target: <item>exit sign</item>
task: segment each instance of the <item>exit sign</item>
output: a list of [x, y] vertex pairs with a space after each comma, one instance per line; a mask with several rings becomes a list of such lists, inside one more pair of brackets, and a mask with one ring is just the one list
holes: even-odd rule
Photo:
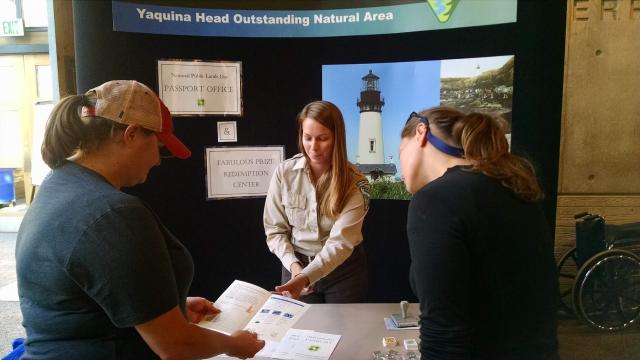
[[11, 19], [7, 20], [0, 20], [0, 36], [24, 36], [24, 27], [22, 19]]

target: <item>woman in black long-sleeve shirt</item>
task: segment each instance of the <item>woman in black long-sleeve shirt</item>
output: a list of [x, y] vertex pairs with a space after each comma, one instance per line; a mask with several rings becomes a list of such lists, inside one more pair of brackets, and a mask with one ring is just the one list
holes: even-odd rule
[[413, 195], [409, 209], [407, 228], [412, 262], [410, 273], [411, 285], [420, 302], [421, 347], [422, 359], [557, 359], [556, 307], [557, 301], [557, 278], [553, 253], [553, 244], [547, 224], [538, 203], [542, 196], [532, 166], [523, 158], [510, 154], [503, 129], [498, 119], [483, 113], [464, 114], [452, 108], [436, 107], [410, 116], [403, 130], [400, 151], [401, 165], [407, 188]]

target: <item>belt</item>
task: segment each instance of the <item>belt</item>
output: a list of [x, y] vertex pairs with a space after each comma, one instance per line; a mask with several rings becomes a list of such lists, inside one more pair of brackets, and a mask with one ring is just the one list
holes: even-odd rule
[[295, 255], [298, 259], [304, 265], [306, 265], [313, 261], [313, 259], [316, 257], [303, 254], [298, 252], [294, 252]]

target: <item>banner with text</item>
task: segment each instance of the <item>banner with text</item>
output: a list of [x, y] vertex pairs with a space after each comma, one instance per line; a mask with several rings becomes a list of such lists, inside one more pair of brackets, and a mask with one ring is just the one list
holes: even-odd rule
[[266, 196], [271, 178], [278, 164], [284, 160], [284, 146], [264, 146], [262, 147], [211, 147], [206, 149], [207, 175], [207, 199], [215, 199]]
[[427, 0], [414, 3], [388, 6], [343, 9], [303, 10], [244, 10], [197, 8], [153, 5], [152, 4], [117, 1], [112, 1], [113, 28], [115, 31], [179, 35], [240, 37], [326, 37], [383, 34], [422, 31], [497, 24], [516, 22], [517, 0]]

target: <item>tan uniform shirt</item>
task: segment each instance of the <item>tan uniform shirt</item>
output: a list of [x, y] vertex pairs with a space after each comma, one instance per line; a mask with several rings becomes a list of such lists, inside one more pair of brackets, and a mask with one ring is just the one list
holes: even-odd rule
[[306, 159], [301, 153], [279, 164], [271, 181], [266, 200], [263, 217], [267, 244], [271, 252], [279, 258], [286, 269], [290, 270], [292, 263], [298, 261], [293, 251], [316, 257], [301, 272], [309, 278], [311, 285], [327, 275], [350, 256], [355, 246], [361, 243], [363, 238], [361, 230], [363, 221], [368, 209], [368, 184], [365, 179], [349, 193], [343, 209], [335, 221], [318, 213], [318, 205], [316, 199], [316, 192], [310, 178], [310, 170], [306, 163]]

